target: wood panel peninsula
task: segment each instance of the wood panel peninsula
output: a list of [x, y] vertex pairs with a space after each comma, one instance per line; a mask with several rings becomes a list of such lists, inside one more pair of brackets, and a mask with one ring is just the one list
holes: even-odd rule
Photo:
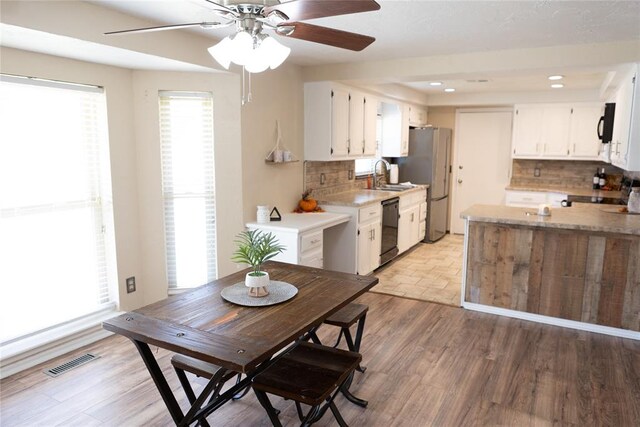
[[461, 213], [466, 222], [462, 299], [463, 308], [640, 340], [640, 215], [620, 214], [616, 205], [596, 205], [575, 203], [572, 207], [552, 209], [551, 216], [538, 216], [534, 209], [487, 205], [476, 205]]

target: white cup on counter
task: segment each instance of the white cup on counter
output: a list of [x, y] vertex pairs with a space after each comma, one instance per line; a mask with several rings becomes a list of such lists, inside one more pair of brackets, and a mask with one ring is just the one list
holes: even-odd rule
[[547, 216], [551, 215], [551, 210], [549, 205], [547, 204], [540, 204], [538, 210], [538, 215], [541, 216]]

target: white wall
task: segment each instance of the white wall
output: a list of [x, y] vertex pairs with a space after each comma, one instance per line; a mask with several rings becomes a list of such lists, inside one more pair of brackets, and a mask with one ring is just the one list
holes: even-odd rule
[[218, 277], [226, 276], [237, 269], [230, 259], [235, 248], [233, 243], [234, 237], [243, 227], [242, 216], [237, 214], [242, 211], [242, 154], [240, 120], [239, 77], [233, 74], [220, 74], [144, 71], [133, 71], [133, 99], [137, 153], [137, 180], [140, 221], [139, 225], [141, 257], [141, 267], [146, 283], [145, 304], [167, 297], [166, 265], [164, 243], [164, 231], [158, 105], [158, 91], [163, 90], [207, 91], [213, 93], [214, 127], [214, 151], [216, 178], [215, 188], [216, 206]]
[[[304, 154], [303, 125], [303, 108], [304, 98], [300, 67], [294, 65], [286, 64], [275, 70], [253, 75], [253, 101], [242, 106], [242, 120], [244, 217], [245, 221], [256, 221], [256, 205], [277, 206], [281, 214], [291, 212], [295, 207], [303, 190], [303, 158]], [[285, 164], [266, 164], [264, 158], [274, 146], [276, 141], [276, 119], [280, 123], [282, 142], [301, 162]]]

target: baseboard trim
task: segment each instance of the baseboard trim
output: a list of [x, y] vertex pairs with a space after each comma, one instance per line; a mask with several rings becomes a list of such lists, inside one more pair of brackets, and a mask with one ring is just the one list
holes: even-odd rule
[[622, 329], [570, 320], [529, 313], [468, 302], [463, 302], [462, 305], [464, 309], [492, 314], [551, 325], [586, 331], [635, 340], [640, 340], [640, 332], [631, 331]]

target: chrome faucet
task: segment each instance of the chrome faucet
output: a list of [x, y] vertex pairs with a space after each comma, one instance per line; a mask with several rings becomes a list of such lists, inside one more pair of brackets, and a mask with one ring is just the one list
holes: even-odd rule
[[[385, 165], [387, 172], [390, 168], [390, 166], [389, 162], [384, 159], [380, 158], [382, 159], [377, 160], [373, 167], [374, 181], [374, 189], [378, 188], [380, 184], [376, 171], [376, 170], [378, 163], [383, 162]], [[384, 178], [386, 174], [383, 174]], [[385, 177], [385, 181], [386, 183], [386, 179]]]

